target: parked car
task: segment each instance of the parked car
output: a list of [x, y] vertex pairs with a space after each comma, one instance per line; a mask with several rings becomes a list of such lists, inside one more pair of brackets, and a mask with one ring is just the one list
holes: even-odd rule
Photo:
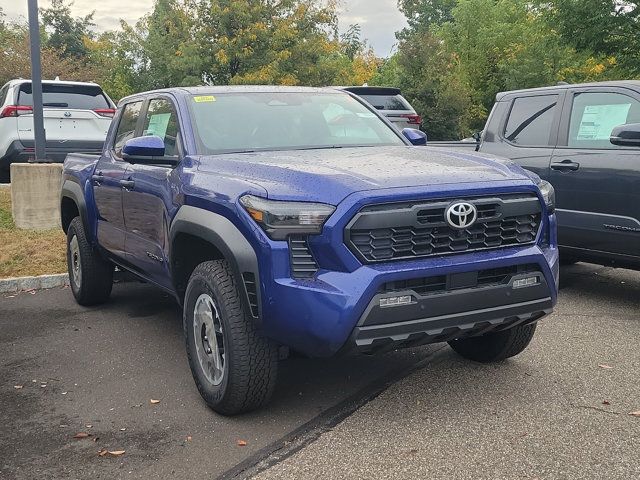
[[264, 405], [274, 388], [279, 354], [289, 349], [317, 358], [357, 351], [372, 353], [446, 340], [463, 357], [482, 362], [498, 361], [521, 353], [533, 337], [537, 321], [552, 310], [557, 298], [558, 266], [553, 191], [550, 185], [510, 162], [413, 146], [424, 142], [424, 134], [408, 129], [402, 134], [367, 103], [352, 94], [338, 90], [266, 86], [177, 88], [137, 94], [121, 100], [101, 155], [70, 154], [64, 164], [61, 204], [62, 225], [67, 236], [71, 291], [80, 305], [95, 305], [110, 298], [114, 264], [169, 292], [182, 306], [188, 358], [195, 382], [206, 403], [222, 414], [236, 414]]
[[[115, 105], [98, 84], [55, 80], [43, 82], [44, 125], [46, 133], [46, 151], [48, 160], [62, 162], [68, 153], [77, 152], [100, 153], [110, 124], [115, 111]], [[10, 164], [14, 162], [25, 162], [34, 156], [33, 107], [31, 80], [18, 79], [8, 82], [0, 90], [0, 181], [8, 181]]]
[[356, 94], [373, 106], [401, 130], [405, 128], [412, 128], [419, 129], [422, 123], [422, 118], [402, 95], [400, 89], [388, 87], [362, 86], [350, 86], [348, 87], [337, 87], [343, 90]]
[[640, 269], [640, 81], [621, 81], [572, 85], [566, 84], [549, 87], [499, 93], [479, 144], [479, 151], [509, 158], [548, 181], [555, 187], [557, 198], [558, 236], [564, 262], [582, 261]]

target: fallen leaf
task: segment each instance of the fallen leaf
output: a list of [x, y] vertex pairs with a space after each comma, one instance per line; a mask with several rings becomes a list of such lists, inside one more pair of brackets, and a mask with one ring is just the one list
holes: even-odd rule
[[120, 428], [120, 431], [126, 431], [126, 428]]
[[160, 402], [160, 400], [152, 399], [150, 399], [150, 403], [153, 404], [159, 404]]
[[629, 413], [629, 415], [637, 417], [640, 417], [640, 410], [636, 411], [634, 411]]
[[41, 384], [40, 386], [41, 388], [45, 388], [48, 386], [45, 384]]
[[86, 424], [86, 426], [85, 424], [86, 428], [92, 428], [92, 424]]
[[37, 380], [36, 379], [32, 379], [33, 384], [34, 383], [37, 383]]
[[19, 390], [24, 388], [23, 385], [14, 385], [14, 389]]
[[192, 441], [192, 437], [191, 436], [187, 436], [186, 439], [186, 441], [190, 441], [188, 442]]
[[611, 369], [614, 367], [605, 364], [601, 364], [597, 366], [601, 367], [599, 368], [606, 369]]
[[92, 441], [95, 443], [96, 442], [99, 440], [99, 437], [93, 437]]
[[610, 402], [607, 400], [603, 400], [602, 404], [605, 405], [610, 405]]
[[98, 456], [104, 457], [103, 456], [107, 455], [108, 451], [106, 449], [102, 449], [98, 451]]
[[67, 395], [68, 392], [63, 392], [60, 394], [64, 395]]
[[247, 442], [244, 440], [238, 440], [237, 443], [237, 445], [242, 447], [247, 446]]
[[85, 432], [79, 432], [75, 434], [73, 438], [77, 439], [81, 439], [86, 438], [90, 436], [90, 434]]
[[124, 454], [125, 454], [125, 450], [116, 450], [114, 451], [108, 451], [108, 455], [109, 454], [113, 456], [120, 456]]

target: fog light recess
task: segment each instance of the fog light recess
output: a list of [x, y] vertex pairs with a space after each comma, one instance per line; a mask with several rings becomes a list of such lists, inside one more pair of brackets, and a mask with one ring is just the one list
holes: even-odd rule
[[405, 296], [400, 296], [381, 298], [380, 301], [380, 307], [389, 307], [407, 305], [413, 302], [412, 296], [407, 295]]
[[539, 278], [538, 276], [530, 276], [532, 277], [527, 277], [515, 280], [513, 283], [512, 288], [515, 289], [528, 287], [536, 285], [540, 283]]

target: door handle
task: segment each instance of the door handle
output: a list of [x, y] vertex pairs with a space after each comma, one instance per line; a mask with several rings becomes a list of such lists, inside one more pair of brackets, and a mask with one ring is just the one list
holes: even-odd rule
[[134, 187], [135, 186], [135, 182], [132, 180], [122, 180], [119, 182], [123, 189], [128, 190], [132, 190]]
[[550, 167], [551, 169], [563, 172], [576, 171], [580, 168], [580, 164], [567, 159], [561, 162], [551, 163]]
[[98, 172], [95, 174], [91, 176], [92, 180], [94, 183], [94, 185], [100, 185], [103, 180], [104, 180], [104, 174], [103, 176], [102, 172]]

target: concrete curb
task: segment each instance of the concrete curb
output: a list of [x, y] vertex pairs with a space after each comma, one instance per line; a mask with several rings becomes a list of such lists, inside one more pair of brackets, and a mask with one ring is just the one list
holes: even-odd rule
[[63, 287], [69, 285], [69, 278], [68, 274], [58, 274], [56, 275], [50, 275], [23, 277], [0, 279], [0, 293], [12, 293], [24, 291], [48, 289], [59, 287]]

